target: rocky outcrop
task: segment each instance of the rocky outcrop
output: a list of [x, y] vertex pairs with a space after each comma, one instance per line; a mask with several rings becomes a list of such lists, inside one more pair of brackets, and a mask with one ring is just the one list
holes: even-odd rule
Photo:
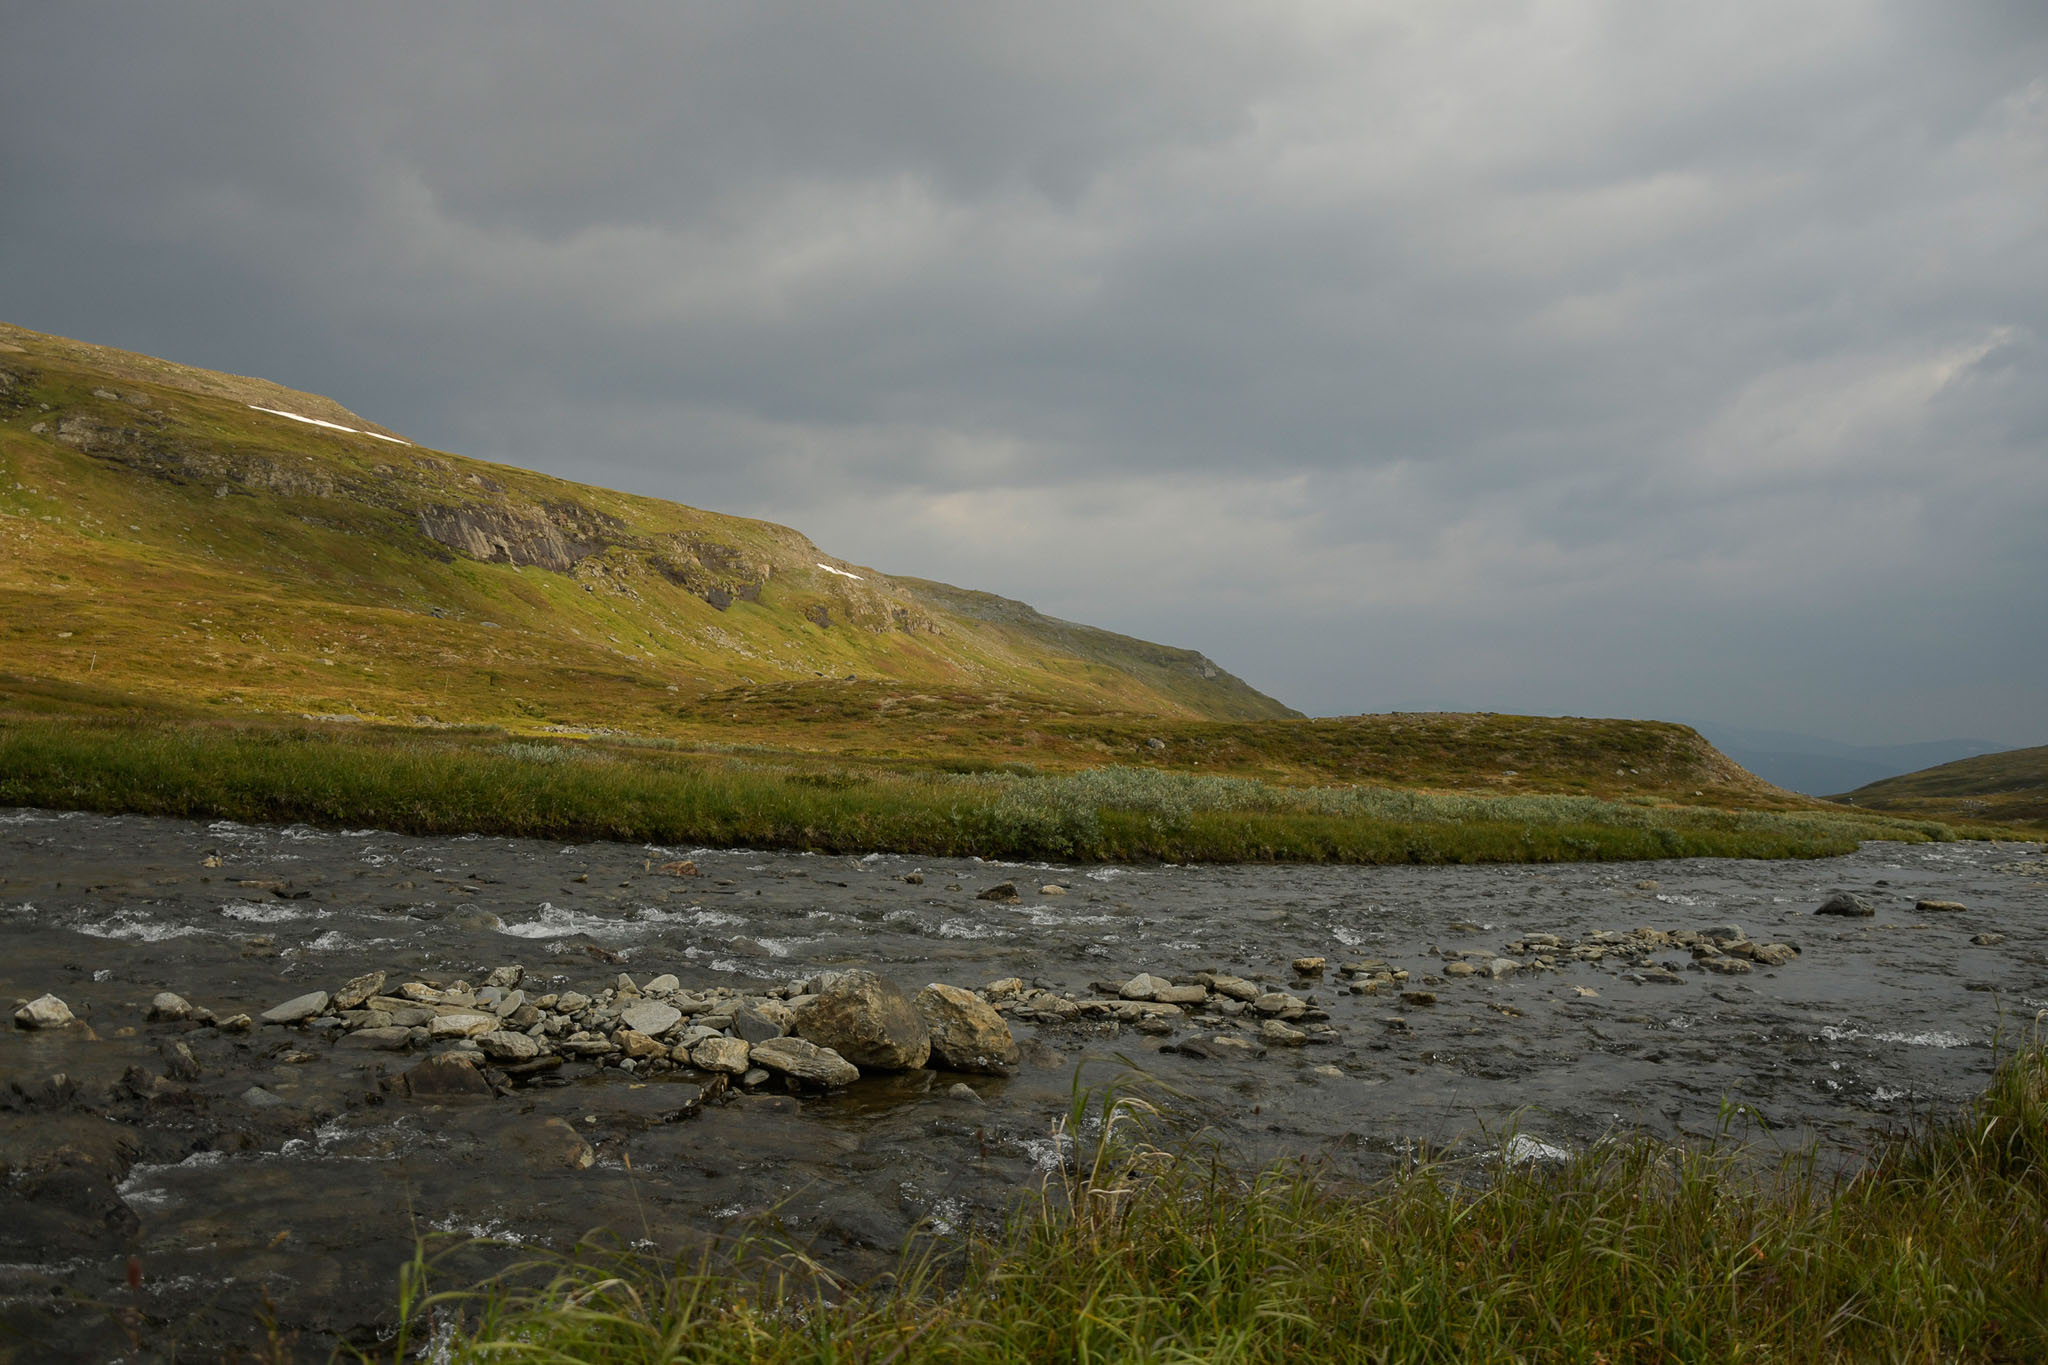
[[485, 503], [423, 506], [418, 513], [421, 532], [436, 542], [473, 559], [568, 572], [581, 561], [605, 550], [624, 529], [615, 519], [574, 504], [559, 503], [537, 508]]

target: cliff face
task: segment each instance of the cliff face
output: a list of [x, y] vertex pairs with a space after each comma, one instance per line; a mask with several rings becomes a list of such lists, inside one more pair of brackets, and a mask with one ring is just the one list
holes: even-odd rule
[[[1019, 602], [844, 564], [790, 529], [421, 449], [326, 398], [0, 325], [0, 527], [0, 605], [7, 609], [8, 670], [327, 712], [398, 715], [426, 695], [436, 716], [563, 716], [613, 690], [631, 693], [644, 723], [647, 692], [702, 694], [732, 685], [849, 677], [1013, 691], [1075, 708], [1203, 719], [1292, 715], [1200, 655], [1044, 616]], [[448, 669], [497, 678], [482, 687], [443, 680]]]

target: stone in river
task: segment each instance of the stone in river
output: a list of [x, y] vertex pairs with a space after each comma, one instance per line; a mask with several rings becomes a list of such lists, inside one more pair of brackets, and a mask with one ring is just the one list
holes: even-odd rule
[[674, 974], [662, 974], [652, 979], [642, 988], [644, 994], [667, 995], [679, 991], [682, 985]]
[[1260, 1039], [1270, 1044], [1293, 1047], [1298, 1047], [1307, 1043], [1308, 1034], [1276, 1019], [1269, 1019], [1263, 1023], [1260, 1029]]
[[217, 1029], [223, 1033], [237, 1033], [248, 1032], [253, 1026], [254, 1021], [245, 1013], [239, 1013], [217, 1021]]
[[1453, 961], [1445, 965], [1442, 969], [1442, 975], [1448, 978], [1468, 978], [1477, 974], [1478, 969], [1468, 962], [1460, 961]]
[[190, 1018], [193, 1012], [190, 1002], [180, 995], [169, 991], [156, 994], [146, 1012], [146, 1018], [153, 1022], [178, 1022]]
[[386, 973], [381, 970], [354, 977], [333, 994], [332, 1004], [335, 1009], [344, 1011], [358, 1009], [373, 996], [379, 995], [383, 991], [387, 978]]
[[1249, 1003], [1256, 1000], [1263, 993], [1260, 987], [1249, 981], [1236, 976], [1224, 974], [1216, 974], [1211, 979], [1211, 987], [1216, 993], [1240, 1002]]
[[1995, 946], [2003, 942], [2006, 937], [2000, 933], [1987, 932], [1973, 935], [1969, 942], [1976, 946]]
[[1200, 985], [1170, 985], [1155, 990], [1152, 999], [1158, 1002], [1183, 1005], [1190, 1004], [1198, 1005], [1207, 1003], [1209, 995], [1208, 989]]
[[497, 987], [509, 990], [518, 987], [523, 979], [523, 967], [517, 964], [511, 964], [494, 969], [486, 978], [484, 984], [489, 987]]
[[[801, 1038], [833, 1052], [858, 1068], [889, 1071], [912, 1070], [924, 1066], [931, 1052], [931, 1033], [913, 1005], [895, 986], [872, 972], [856, 970], [836, 973], [828, 986], [794, 1015], [794, 1032]], [[757, 1048], [756, 1059], [764, 1065], [773, 1065], [761, 1059]]]
[[1172, 988], [1173, 983], [1165, 978], [1147, 973], [1142, 973], [1122, 984], [1118, 991], [1122, 999], [1147, 1001], [1156, 999], [1158, 991]]
[[1021, 899], [1014, 882], [1006, 881], [991, 886], [977, 893], [976, 898], [980, 900], [1003, 902], [1014, 902]]
[[14, 1027], [21, 1029], [59, 1029], [74, 1019], [72, 1008], [52, 995], [40, 995], [14, 1012]]
[[495, 1060], [515, 1062], [531, 1060], [539, 1054], [540, 1046], [537, 1040], [523, 1034], [500, 1029], [479, 1035], [476, 1040], [479, 1047], [485, 1055]]
[[1275, 991], [1262, 994], [1252, 1002], [1252, 1009], [1259, 1014], [1271, 1016], [1288, 1016], [1299, 1013], [1307, 1007], [1301, 999], [1287, 992]]
[[1429, 1006], [1436, 1004], [1437, 998], [1434, 992], [1423, 990], [1411, 990], [1402, 992], [1401, 997], [1403, 1003], [1413, 1007]]
[[620, 1029], [615, 1039], [629, 1058], [638, 1059], [665, 1056], [668, 1052], [667, 1046], [647, 1034], [628, 1027]]
[[1039, 893], [1044, 896], [1062, 896], [1067, 894], [1066, 888], [1057, 884], [1044, 884], [1039, 889]]
[[263, 1013], [260, 1017], [265, 1023], [280, 1024], [301, 1023], [322, 1013], [327, 1007], [330, 997], [326, 991], [314, 991], [283, 1003]]
[[442, 1053], [426, 1058], [402, 1077], [407, 1094], [415, 1098], [489, 1097], [493, 1092], [489, 1084], [470, 1061], [457, 1053]]
[[751, 1006], [743, 1006], [734, 1013], [732, 1028], [734, 1034], [740, 1039], [750, 1044], [785, 1035], [787, 1030], [783, 1024], [764, 1010]]
[[511, 1129], [503, 1136], [506, 1143], [539, 1165], [576, 1170], [588, 1170], [595, 1162], [595, 1153], [586, 1140], [563, 1117], [553, 1116], [534, 1124], [525, 1124]]
[[1708, 939], [1721, 946], [1744, 941], [1748, 937], [1741, 927], [1732, 924], [1705, 927], [1698, 931], [1700, 937]]
[[1324, 971], [1326, 964], [1326, 959], [1321, 956], [1305, 956], [1294, 959], [1291, 965], [1295, 972], [1304, 975], [1312, 975]]
[[1496, 980], [1504, 979], [1521, 969], [1522, 964], [1512, 959], [1504, 958], [1495, 958], [1488, 963], [1486, 969], [1487, 975]]
[[1244, 1039], [1229, 1034], [1187, 1039], [1160, 1050], [1205, 1060], [1243, 1059], [1262, 1054], [1263, 1050]]
[[1965, 904], [1951, 900], [1928, 898], [1922, 898], [1916, 902], [1916, 909], [1923, 912], [1957, 913], [1965, 912], [1969, 909]]
[[840, 1086], [850, 1084], [860, 1078], [859, 1069], [831, 1048], [818, 1046], [799, 1037], [784, 1037], [765, 1041], [751, 1049], [751, 1060], [762, 1068], [788, 1076], [798, 1081], [819, 1086]]
[[1851, 892], [1835, 892], [1813, 912], [1817, 914], [1850, 917], [1871, 917], [1876, 911], [1866, 902]]
[[346, 1035], [342, 1041], [347, 1046], [390, 1051], [403, 1051], [410, 1045], [412, 1029], [403, 1027], [387, 1026], [360, 1029]]
[[1752, 955], [1752, 960], [1765, 966], [1779, 966], [1787, 964], [1797, 956], [1799, 951], [1796, 947], [1780, 943], [1769, 943], [1756, 946]]
[[499, 1029], [499, 1021], [495, 1015], [483, 1013], [463, 1012], [453, 1012], [436, 1016], [427, 1026], [430, 1037], [436, 1039], [471, 1038]]
[[1743, 974], [1752, 971], [1750, 962], [1732, 956], [1711, 956], [1697, 960], [1697, 965], [1708, 972], [1719, 974]]
[[642, 1001], [626, 1007], [619, 1016], [627, 1027], [650, 1037], [656, 1037], [675, 1027], [684, 1017], [674, 1006], [656, 1001]]
[[702, 1039], [687, 1055], [689, 1063], [702, 1070], [733, 1075], [743, 1075], [751, 1067], [749, 1043], [741, 1039], [718, 1037]]

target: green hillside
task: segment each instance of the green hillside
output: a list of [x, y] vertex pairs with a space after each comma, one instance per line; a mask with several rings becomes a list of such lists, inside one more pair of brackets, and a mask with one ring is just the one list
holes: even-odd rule
[[2048, 745], [1972, 757], [1872, 783], [1831, 799], [1871, 810], [1933, 816], [1937, 818], [2048, 826]]
[[1295, 715], [1199, 655], [1045, 617], [1022, 604], [845, 563], [790, 529], [424, 449], [322, 397], [0, 325], [0, 634], [7, 672], [244, 711], [427, 723], [557, 724], [659, 731], [683, 702], [736, 687], [847, 678], [940, 688], [1021, 693], [1069, 708], [1185, 719], [1262, 719]]

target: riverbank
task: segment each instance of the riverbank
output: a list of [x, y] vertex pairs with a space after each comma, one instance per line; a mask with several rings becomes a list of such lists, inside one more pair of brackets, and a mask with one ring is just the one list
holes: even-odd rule
[[425, 835], [479, 834], [960, 857], [1178, 862], [1535, 863], [1699, 857], [1808, 858], [1846, 854], [1864, 840], [1929, 841], [1989, 832], [1852, 811], [1725, 809], [1650, 797], [1460, 794], [1361, 785], [1307, 786], [1125, 766], [1046, 774], [1023, 766], [967, 772], [792, 755], [741, 755], [640, 744], [509, 739], [501, 733], [358, 726], [263, 725], [16, 714], [0, 718], [0, 805], [400, 831]]
[[1727, 1144], [1685, 1148], [1621, 1136], [1572, 1158], [1512, 1138], [1487, 1162], [1432, 1164], [1359, 1188], [1292, 1164], [1250, 1176], [1153, 1145], [1131, 1096], [1101, 1096], [1092, 1135], [1042, 1200], [1003, 1235], [948, 1254], [933, 1248], [881, 1285], [846, 1287], [792, 1255], [757, 1247], [734, 1269], [615, 1254], [573, 1255], [529, 1264], [541, 1287], [429, 1296], [412, 1277], [403, 1345], [433, 1334], [450, 1360], [615, 1362], [1074, 1361], [1282, 1362], [1437, 1361], [2016, 1361], [2048, 1358], [2048, 1058], [2035, 1040], [2005, 1059], [1985, 1091], [1961, 1113], [1930, 1115], [1911, 1134], [1882, 1142], [1855, 1176], [1831, 1183], [1805, 1157], [1775, 1158]]

